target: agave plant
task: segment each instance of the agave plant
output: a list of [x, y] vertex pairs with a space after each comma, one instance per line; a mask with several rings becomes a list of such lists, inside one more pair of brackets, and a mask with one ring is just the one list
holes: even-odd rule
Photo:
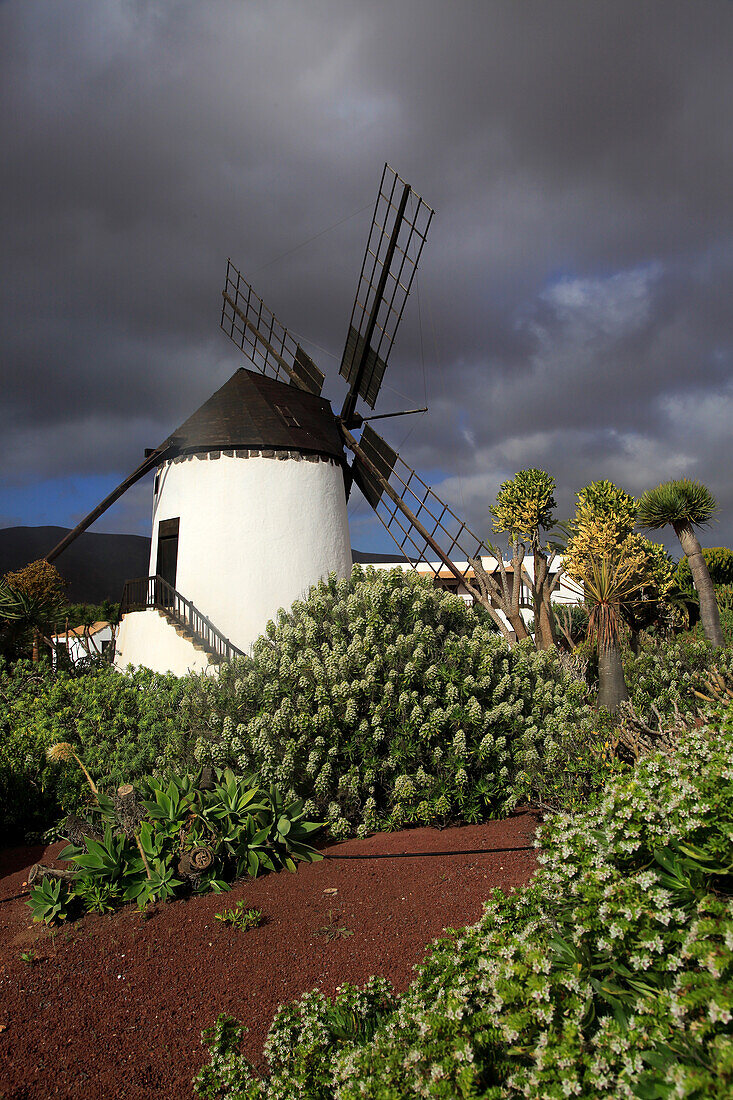
[[176, 839], [189, 822], [194, 808], [196, 793], [190, 783], [186, 786], [183, 782], [172, 777], [165, 788], [155, 780], [148, 780], [146, 785], [152, 798], [143, 799], [141, 803], [155, 827], [171, 841]]
[[716, 501], [705, 485], [687, 478], [662, 483], [655, 488], [648, 490], [640, 498], [637, 516], [640, 525], [649, 529], [658, 530], [668, 526], [673, 528], [687, 557], [700, 604], [700, 615], [706, 637], [714, 646], [722, 646], [724, 641], [714, 589], [703, 555], [701, 545], [694, 528], [709, 524], [717, 511]]
[[295, 861], [314, 862], [321, 860], [323, 856], [309, 844], [310, 837], [322, 827], [320, 823], [307, 821], [303, 801], [299, 799], [286, 800], [273, 783], [269, 792], [269, 805], [264, 814], [268, 830], [268, 846], [279, 864], [292, 872], [296, 871]]
[[44, 878], [39, 885], [30, 890], [30, 900], [25, 903], [31, 910], [34, 922], [40, 922], [51, 924], [67, 919], [68, 913], [68, 907], [71, 900], [71, 894], [66, 886], [58, 879]]
[[114, 884], [120, 884], [126, 875], [133, 850], [124, 835], [113, 834], [112, 828], [107, 824], [102, 839], [98, 841], [90, 837], [85, 837], [82, 845], [70, 844], [61, 851], [58, 858], [73, 862], [85, 878], [92, 880], [101, 880]]

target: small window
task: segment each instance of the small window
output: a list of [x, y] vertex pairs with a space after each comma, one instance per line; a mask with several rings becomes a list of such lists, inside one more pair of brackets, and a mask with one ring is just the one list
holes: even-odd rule
[[154, 496], [157, 497], [159, 491], [160, 479], [160, 474], [158, 471], [155, 476], [154, 485]]
[[286, 407], [280, 406], [274, 406], [280, 415], [285, 423], [287, 427], [301, 427], [301, 426], [293, 414]]

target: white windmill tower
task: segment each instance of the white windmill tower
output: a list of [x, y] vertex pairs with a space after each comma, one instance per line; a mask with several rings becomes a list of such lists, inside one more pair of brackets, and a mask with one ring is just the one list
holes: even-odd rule
[[[340, 371], [351, 387], [338, 417], [320, 394], [325, 376], [229, 262], [223, 296], [222, 327], [247, 356], [256, 370], [240, 369], [75, 528], [46, 557], [53, 560], [135, 482], [155, 468], [150, 576], [126, 583], [122, 604], [123, 618], [117, 641], [117, 667], [130, 663], [180, 673], [246, 652], [280, 607], [287, 607], [330, 571], [345, 577], [352, 567], [346, 506], [352, 483], [356, 483], [408, 561], [446, 570], [496, 617], [489, 595], [471, 579], [469, 562], [490, 551], [365, 421], [399, 413], [362, 417], [355, 410], [359, 397], [373, 410], [433, 212], [389, 166], [385, 164], [359, 280]], [[352, 431], [362, 429], [359, 441]]]

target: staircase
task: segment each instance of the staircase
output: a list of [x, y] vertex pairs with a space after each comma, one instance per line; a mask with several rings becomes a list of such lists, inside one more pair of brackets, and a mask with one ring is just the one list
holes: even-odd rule
[[188, 600], [179, 593], [160, 575], [126, 581], [120, 607], [120, 615], [130, 612], [154, 609], [173, 626], [177, 633], [191, 643], [196, 650], [207, 654], [210, 664], [229, 663], [236, 657], [243, 657], [244, 653], [235, 646]]

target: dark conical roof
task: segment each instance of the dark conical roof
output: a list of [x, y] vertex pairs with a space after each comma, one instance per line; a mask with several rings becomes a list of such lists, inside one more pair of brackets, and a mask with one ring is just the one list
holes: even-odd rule
[[343, 446], [334, 415], [326, 399], [248, 370], [241, 368], [168, 438], [177, 453], [189, 453], [194, 451], [245, 448], [291, 450], [328, 455], [340, 460], [344, 457]]

